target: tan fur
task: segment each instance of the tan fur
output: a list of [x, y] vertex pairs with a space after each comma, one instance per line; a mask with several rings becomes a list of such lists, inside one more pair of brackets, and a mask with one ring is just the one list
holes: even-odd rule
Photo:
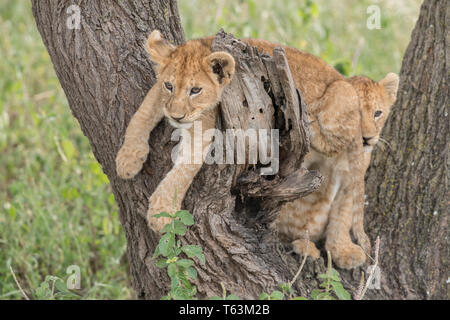
[[[342, 153], [337, 156], [327, 158], [313, 150], [306, 156], [304, 165], [311, 170], [319, 170], [323, 175], [325, 179], [319, 190], [306, 197], [286, 204], [282, 208], [277, 223], [278, 228], [282, 236], [292, 242], [294, 251], [301, 254], [307, 254], [317, 259], [320, 254], [315, 246], [314, 242], [326, 236], [325, 248], [331, 252], [333, 259], [339, 267], [348, 269], [361, 265], [365, 260], [364, 251], [358, 246], [352, 243], [349, 235], [350, 227], [358, 242], [364, 249], [369, 241], [363, 227], [363, 207], [356, 206], [352, 201], [352, 193], [355, 188], [346, 177], [355, 173], [350, 171], [348, 158], [350, 154]], [[351, 78], [347, 81], [355, 88], [358, 94], [362, 114], [361, 123], [361, 133], [365, 140], [362, 172], [358, 175], [363, 176], [370, 162], [370, 156], [374, 145], [378, 142], [380, 133], [389, 113], [391, 105], [394, 103], [398, 85], [398, 77], [394, 74], [388, 74], [386, 78], [377, 83], [366, 77], [359, 76]], [[355, 185], [357, 189], [364, 194], [364, 185], [363, 181]], [[306, 252], [305, 238], [308, 234], [310, 240], [308, 252]]]

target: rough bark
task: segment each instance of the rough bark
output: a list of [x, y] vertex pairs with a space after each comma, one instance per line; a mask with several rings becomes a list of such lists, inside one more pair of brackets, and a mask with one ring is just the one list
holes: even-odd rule
[[448, 283], [449, 271], [449, 229], [448, 224], [450, 192], [448, 187], [449, 175], [449, 151], [448, 144], [450, 140], [449, 118], [450, 26], [450, 8], [448, 0], [425, 0], [404, 58], [400, 76], [400, 86], [397, 101], [381, 135], [388, 143], [383, 147], [379, 147], [374, 151], [371, 165], [366, 181], [366, 190], [368, 205], [366, 212], [366, 228], [373, 240], [379, 235], [381, 239], [381, 291], [369, 290], [368, 297], [376, 298], [413, 299], [449, 299]]
[[[147, 210], [149, 197], [172, 166], [170, 155], [175, 143], [170, 141], [172, 129], [164, 120], [152, 131], [149, 142], [151, 151], [142, 171], [131, 181], [121, 180], [116, 174], [114, 160], [122, 141], [127, 124], [155, 80], [155, 74], [144, 50], [145, 39], [152, 30], [159, 29], [166, 38], [178, 45], [185, 40], [175, 1], [152, 0], [148, 1], [127, 0], [121, 1], [79, 1], [82, 17], [80, 30], [71, 30], [66, 27], [66, 9], [75, 1], [63, 0], [32, 0], [34, 14], [38, 28], [51, 57], [57, 75], [66, 94], [71, 110], [91, 144], [93, 152], [109, 179], [120, 211], [119, 217], [125, 231], [132, 284], [139, 298], [152, 299], [159, 298], [168, 291], [169, 282], [166, 271], [156, 268], [151, 258], [159, 237], [149, 229], [144, 217]], [[281, 283], [291, 279], [298, 264], [296, 260], [284, 253], [275, 234], [267, 227], [283, 198], [302, 196], [313, 190], [320, 182], [320, 177], [313, 172], [295, 171], [308, 147], [307, 131], [304, 127], [305, 113], [304, 107], [292, 84], [283, 51], [272, 60], [266, 57], [265, 65], [255, 51], [246, 62], [257, 62], [268, 76], [264, 79], [244, 69], [240, 76], [252, 76], [260, 89], [259, 102], [264, 101], [267, 129], [281, 123], [281, 172], [272, 180], [265, 181], [264, 187], [256, 191], [255, 179], [262, 179], [251, 174], [241, 179], [240, 187], [234, 188], [241, 173], [248, 170], [247, 166], [204, 165], [185, 197], [183, 207], [192, 212], [196, 222], [182, 241], [191, 244], [200, 244], [205, 252], [206, 265], [197, 264], [198, 276], [197, 286], [201, 296], [221, 295], [221, 281], [229, 291], [243, 298], [254, 298], [264, 291], [271, 291]], [[324, 267], [320, 262], [308, 264], [303, 271], [304, 278], [315, 279], [315, 273]], [[313, 280], [304, 283], [298, 282], [297, 291], [304, 295], [310, 287], [317, 287], [317, 282]], [[259, 114], [259, 109], [250, 100], [249, 92], [244, 92], [250, 108]], [[218, 125], [228, 128], [233, 127], [225, 115]], [[264, 123], [259, 116], [254, 125]], [[267, 193], [277, 195], [268, 201]], [[304, 189], [292, 188], [292, 183]], [[223, 110], [231, 110], [225, 105]]]

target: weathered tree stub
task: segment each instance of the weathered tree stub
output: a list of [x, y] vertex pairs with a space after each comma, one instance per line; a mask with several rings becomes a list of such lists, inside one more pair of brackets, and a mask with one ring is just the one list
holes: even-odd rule
[[299, 91], [295, 88], [293, 80], [284, 50], [280, 47], [275, 49], [272, 57], [222, 31], [215, 36], [212, 47], [213, 51], [227, 51], [234, 57], [236, 64], [236, 72], [232, 83], [224, 90], [221, 105], [222, 122], [225, 130], [239, 128], [243, 130], [252, 129], [274, 129], [279, 130], [280, 156], [277, 160], [279, 167], [279, 171], [269, 179], [260, 174], [262, 169], [245, 171], [245, 166], [239, 166], [235, 173], [239, 178], [234, 189], [239, 190], [241, 197], [260, 198], [258, 208], [253, 208], [265, 213], [264, 222], [271, 222], [275, 217], [281, 202], [293, 200], [305, 196], [319, 187], [322, 179], [318, 172], [309, 172], [301, 167], [301, 163], [309, 148], [308, 118], [305, 104]]

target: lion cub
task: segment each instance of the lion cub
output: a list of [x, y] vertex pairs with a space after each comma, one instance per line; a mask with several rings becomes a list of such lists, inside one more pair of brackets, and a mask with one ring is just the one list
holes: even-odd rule
[[[277, 222], [277, 226], [281, 236], [291, 241], [295, 252], [301, 254], [307, 254], [315, 258], [319, 257], [320, 253], [313, 242], [326, 237], [325, 248], [331, 252], [334, 261], [339, 267], [348, 269], [356, 267], [365, 262], [365, 254], [362, 248], [352, 243], [349, 232], [351, 228], [354, 235], [361, 232], [365, 235], [363, 225], [363, 210], [357, 210], [353, 207], [352, 194], [354, 186], [344, 177], [354, 174], [349, 170], [348, 161], [349, 154], [343, 153], [332, 158], [323, 157], [313, 149], [305, 158], [304, 165], [311, 170], [319, 170], [325, 179], [319, 190], [305, 197], [286, 204], [282, 207]], [[359, 97], [362, 116], [361, 121], [362, 142], [364, 147], [363, 168], [364, 174], [368, 167], [373, 147], [379, 140], [379, 136], [396, 96], [398, 84], [398, 76], [391, 73], [378, 83], [366, 77], [360, 76], [350, 78], [348, 82], [356, 89]], [[306, 244], [307, 236], [311, 240]], [[364, 186], [360, 186], [364, 191]]]
[[[231, 82], [235, 69], [235, 62], [232, 56], [225, 52], [211, 52], [211, 41], [199, 40], [191, 40], [180, 46], [176, 47], [161, 37], [160, 31], [154, 30], [148, 39], [146, 48], [152, 61], [156, 63], [157, 81], [150, 90], [139, 109], [133, 116], [126, 130], [124, 142], [116, 158], [116, 169], [120, 178], [129, 179], [133, 177], [140, 171], [149, 151], [149, 134], [164, 116], [168, 119], [172, 126], [188, 128], [189, 133], [193, 136], [193, 121], [202, 121], [202, 133], [215, 127], [217, 112], [217, 105], [220, 99], [223, 88]], [[173, 167], [159, 184], [149, 200], [148, 221], [153, 230], [159, 231], [169, 222], [169, 218], [154, 218], [153, 215], [162, 212], [169, 212], [180, 209], [186, 192], [202, 165], [197, 163], [194, 159], [203, 159], [203, 154], [196, 154], [196, 149], [192, 154], [190, 159], [179, 157]], [[208, 139], [203, 139], [201, 152], [205, 152], [206, 147], [210, 145], [212, 137]], [[177, 197], [174, 209], [173, 200], [176, 191]]]

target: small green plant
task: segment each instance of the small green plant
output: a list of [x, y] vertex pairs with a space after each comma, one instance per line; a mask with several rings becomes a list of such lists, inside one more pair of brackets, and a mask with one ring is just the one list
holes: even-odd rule
[[332, 268], [330, 252], [327, 252], [328, 259], [328, 263], [327, 272], [323, 274], [319, 274], [319, 278], [324, 280], [320, 285], [321, 289], [316, 289], [312, 291], [311, 296], [312, 300], [335, 300], [337, 296], [338, 300], [350, 300], [351, 296], [344, 288], [341, 282], [339, 274], [334, 268]]
[[[327, 251], [328, 259], [328, 263], [327, 272], [323, 274], [319, 274], [318, 277], [323, 280], [319, 289], [314, 289], [311, 293], [311, 300], [336, 300], [337, 297], [340, 300], [350, 300], [351, 296], [344, 288], [341, 282], [339, 274], [332, 266], [330, 253]], [[307, 257], [305, 256], [299, 269], [293, 280], [289, 283], [281, 283], [279, 286], [281, 290], [275, 290], [271, 293], [262, 293], [259, 297], [260, 300], [281, 300], [285, 299], [294, 300], [308, 300], [307, 298], [300, 296], [293, 296], [294, 292], [292, 288], [293, 283], [295, 282], [301, 271]]]
[[[181, 241], [176, 236], [185, 236], [188, 226], [194, 225], [194, 219], [188, 211], [182, 210], [172, 214], [165, 212], [153, 216], [159, 218], [166, 217], [171, 219], [171, 222], [165, 225], [162, 230], [162, 236], [155, 250], [153, 257], [156, 261], [156, 266], [160, 268], [166, 268], [171, 281], [170, 292], [161, 299], [167, 300], [174, 299], [196, 299], [197, 287], [190, 282], [197, 278], [197, 272], [194, 266], [194, 261], [191, 259], [180, 258], [182, 252], [189, 258], [197, 257], [200, 262], [205, 263], [205, 257], [201, 247], [197, 245], [181, 245]], [[313, 290], [311, 294], [311, 299], [316, 300], [334, 300], [337, 298], [341, 300], [349, 300], [351, 296], [342, 286], [338, 272], [332, 268], [332, 262], [330, 253], [328, 251], [328, 263], [327, 272], [318, 276], [323, 281], [320, 285], [321, 288]], [[299, 296], [295, 297], [293, 288], [292, 287], [300, 274], [306, 261], [307, 256], [304, 256], [303, 260], [294, 278], [288, 283], [283, 283], [279, 284], [280, 290], [275, 290], [269, 294], [264, 292], [257, 298], [260, 300], [281, 300], [285, 299], [294, 300], [308, 300], [307, 298]], [[222, 297], [216, 296], [210, 297], [211, 300], [235, 300], [240, 298], [232, 294], [228, 295], [225, 286], [221, 282], [222, 292]]]
[[[170, 292], [161, 299], [167, 300], [172, 299], [196, 299], [197, 287], [190, 282], [197, 278], [197, 271], [193, 266], [195, 262], [191, 259], [195, 257], [202, 263], [205, 263], [205, 258], [201, 247], [197, 245], [181, 245], [181, 241], [176, 236], [184, 236], [188, 226], [194, 225], [194, 219], [188, 211], [182, 210], [172, 214], [165, 212], [155, 215], [156, 218], [166, 217], [171, 218], [171, 222], [165, 225], [161, 232], [163, 234], [154, 252], [153, 259], [157, 259], [156, 266], [160, 268], [166, 268], [171, 281]], [[183, 252], [189, 259], [179, 257]]]
[[54, 300], [61, 299], [80, 298], [80, 296], [74, 293], [67, 289], [66, 285], [63, 280], [55, 276], [48, 275], [43, 282], [40, 283], [39, 287], [35, 290], [34, 295], [36, 299], [41, 300]]

